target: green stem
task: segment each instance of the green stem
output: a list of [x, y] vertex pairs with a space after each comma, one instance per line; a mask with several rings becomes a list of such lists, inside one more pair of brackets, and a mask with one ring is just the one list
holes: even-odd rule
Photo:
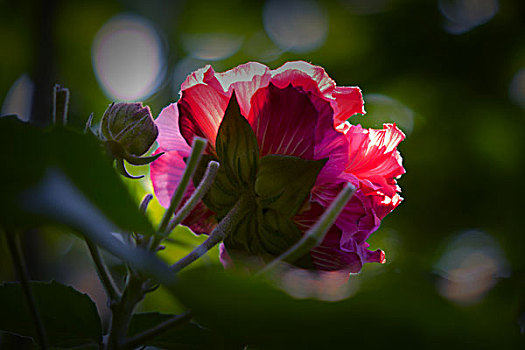
[[149, 340], [171, 329], [187, 322], [191, 319], [192, 315], [190, 311], [186, 311], [183, 314], [175, 316], [149, 329], [130, 338], [124, 343], [119, 347], [122, 349], [133, 349], [138, 346], [143, 345]]
[[201, 181], [191, 196], [181, 209], [177, 212], [174, 219], [168, 224], [167, 232], [171, 232], [176, 226], [180, 224], [195, 207], [198, 203], [210, 189], [217, 174], [219, 167], [219, 163], [215, 161], [209, 161], [206, 171]]
[[109, 332], [109, 337], [107, 345], [107, 350], [114, 350], [121, 349], [121, 347], [125, 342], [129, 326], [135, 307], [145, 296], [144, 284], [144, 280], [132, 272], [130, 272], [128, 276], [128, 280], [122, 296], [118, 302], [112, 305], [112, 317]]
[[121, 296], [121, 294], [116, 284], [112, 278], [110, 273], [107, 268], [104, 262], [99, 250], [95, 244], [86, 238], [85, 240], [91, 255], [96, 267], [97, 273], [102, 284], [107, 294], [110, 301], [110, 305], [113, 304], [119, 300]]
[[146, 214], [146, 211], [148, 206], [150, 202], [153, 198], [153, 195], [149, 193], [147, 194], [146, 194], [141, 202], [139, 209], [142, 214]]
[[49, 348], [49, 344], [47, 340], [45, 329], [39, 312], [36, 305], [36, 301], [30, 287], [28, 274], [24, 259], [19, 247], [15, 234], [7, 230], [5, 231], [8, 247], [12, 257], [13, 264], [20, 280], [24, 296], [31, 314], [33, 322], [37, 335], [40, 348], [46, 350]]
[[246, 209], [250, 204], [254, 200], [247, 196], [241, 196], [237, 203], [235, 205], [210, 234], [207, 239], [186, 256], [170, 267], [174, 272], [178, 272], [199, 258], [224, 239], [240, 219], [242, 219], [246, 213]]
[[[170, 204], [163, 217], [159, 226], [159, 233], [162, 235], [168, 235], [166, 230], [171, 219], [182, 198], [197, 167], [202, 153], [207, 144], [206, 139], [195, 137], [193, 140], [192, 151], [181, 179], [174, 194], [173, 195]], [[154, 249], [156, 245], [151, 248]]]
[[67, 119], [69, 99], [69, 89], [61, 87], [59, 84], [55, 84], [53, 91], [53, 123], [59, 125], [67, 125]]
[[258, 273], [258, 275], [266, 273], [274, 269], [283, 261], [291, 263], [295, 261], [322, 242], [326, 234], [357, 189], [352, 185], [349, 182], [341, 191], [314, 226], [313, 226], [302, 236], [300, 240], [289, 249], [267, 265]]

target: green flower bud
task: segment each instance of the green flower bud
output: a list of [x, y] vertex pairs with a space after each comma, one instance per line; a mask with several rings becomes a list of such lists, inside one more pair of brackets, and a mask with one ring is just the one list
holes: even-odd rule
[[141, 157], [152, 145], [155, 141], [158, 135], [158, 130], [155, 124], [148, 106], [143, 106], [142, 103], [112, 103], [106, 110], [102, 118], [100, 125], [99, 137], [105, 142], [107, 150], [116, 161], [117, 167], [124, 176], [131, 177], [127, 172], [124, 166], [123, 159], [134, 165], [144, 165], [150, 163], [159, 157], [161, 153], [151, 157]]
[[106, 141], [114, 142], [121, 146], [127, 154], [138, 157], [147, 152], [158, 136], [158, 130], [151, 115], [151, 112], [148, 106], [143, 106], [142, 103], [113, 103], [108, 107], [103, 116], [101, 122], [101, 133], [104, 137]]

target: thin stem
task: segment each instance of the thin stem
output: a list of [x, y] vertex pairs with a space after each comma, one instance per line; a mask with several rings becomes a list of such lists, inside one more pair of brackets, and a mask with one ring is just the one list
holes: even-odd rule
[[171, 219], [181, 200], [198, 165], [202, 151], [203, 151], [207, 144], [206, 139], [195, 137], [193, 140], [192, 151], [181, 179], [174, 194], [173, 195], [170, 204], [163, 217], [159, 226], [159, 232], [162, 236], [167, 234], [166, 230]]
[[188, 200], [183, 206], [176, 214], [174, 219], [168, 224], [167, 232], [171, 232], [176, 226], [180, 224], [195, 207], [198, 203], [204, 196], [208, 192], [212, 185], [218, 172], [219, 167], [219, 163], [215, 161], [209, 161], [207, 168], [202, 180], [197, 187], [194, 192]]
[[142, 214], [145, 214], [148, 206], [153, 197], [153, 195], [149, 193], [147, 194], [146, 194], [141, 202], [139, 209]]
[[85, 125], [84, 132], [85, 133], [87, 133], [88, 130], [91, 131], [92, 122], [94, 114], [93, 111], [89, 116], [87, 121]]
[[[136, 245], [147, 249], [150, 245], [153, 239], [151, 236], [145, 237], [144, 235], [134, 232], [132, 236], [127, 236], [130, 238], [130, 242], [133, 243], [132, 239], [131, 238], [133, 237]], [[149, 193], [147, 194], [146, 194], [142, 200], [140, 205], [139, 210], [142, 214], [146, 214], [147, 209], [149, 204], [153, 197], [153, 195]]]
[[55, 84], [53, 91], [53, 123], [60, 125], [67, 125], [67, 119], [69, 99], [69, 89], [61, 87], [59, 84]]
[[290, 263], [295, 261], [322, 242], [326, 234], [357, 189], [352, 185], [349, 182], [341, 191], [314, 226], [313, 226], [302, 236], [300, 240], [289, 249], [267, 265], [258, 273], [258, 275], [266, 273], [272, 270], [279, 265], [280, 262], [285, 261]]
[[122, 296], [118, 302], [112, 305], [112, 318], [109, 333], [109, 337], [107, 345], [107, 349], [115, 350], [120, 349], [122, 344], [124, 344], [133, 312], [136, 306], [145, 296], [144, 283], [143, 279], [132, 272], [128, 274], [128, 280]]
[[121, 294], [108, 269], [104, 262], [99, 250], [97, 246], [87, 238], [85, 240], [91, 255], [96, 267], [97, 273], [102, 284], [109, 298], [111, 304], [116, 302], [121, 298]]
[[174, 272], [178, 272], [199, 258], [224, 239], [231, 230], [232, 228], [245, 214], [246, 207], [250, 204], [250, 197], [242, 196], [235, 205], [210, 234], [208, 238], [191, 252], [183, 258], [171, 266], [171, 268]]
[[6, 230], [5, 232], [8, 246], [11, 254], [14, 267], [19, 277], [25, 298], [32, 317], [33, 322], [37, 335], [40, 348], [46, 350], [49, 348], [49, 344], [46, 335], [45, 329], [39, 312], [36, 305], [36, 301], [30, 287], [28, 274], [24, 259], [19, 247], [15, 234]]
[[190, 311], [186, 311], [180, 315], [175, 316], [149, 329], [130, 338], [120, 346], [121, 349], [132, 349], [144, 344], [149, 340], [171, 329], [187, 322], [191, 319], [192, 315]]

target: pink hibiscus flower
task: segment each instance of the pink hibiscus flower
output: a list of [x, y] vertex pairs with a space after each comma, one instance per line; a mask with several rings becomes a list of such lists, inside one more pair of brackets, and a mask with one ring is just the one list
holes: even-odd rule
[[[314, 184], [301, 209], [292, 216], [293, 224], [303, 233], [312, 226], [346, 183], [350, 182], [358, 189], [326, 236], [322, 244], [312, 250], [309, 257], [315, 268], [326, 271], [343, 270], [357, 273], [365, 262], [385, 262], [382, 250], [370, 251], [366, 239], [379, 227], [381, 220], [401, 202], [396, 179], [404, 172], [397, 146], [405, 137], [395, 125], [385, 124], [383, 130], [365, 129], [345, 121], [354, 114], [364, 113], [362, 93], [358, 87], [338, 87], [321, 67], [300, 61], [289, 62], [274, 71], [259, 63], [248, 63], [223, 73], [217, 73], [209, 66], [198, 70], [187, 77], [181, 88], [181, 99], [163, 110], [156, 121], [159, 131], [159, 152], [166, 153], [151, 165], [151, 177], [157, 197], [162, 205], [167, 207], [183, 172], [192, 141], [195, 136], [204, 137], [209, 141], [206, 153], [212, 157], [217, 157], [216, 140], [225, 111], [234, 92], [242, 115], [250, 125], [256, 137], [261, 158], [270, 155], [292, 156], [306, 160], [326, 161], [316, 178]], [[183, 223], [197, 233], [209, 233], [217, 223], [217, 215], [201, 202]], [[186, 196], [190, 195], [195, 187], [191, 185]], [[271, 255], [280, 253], [272, 250]]]

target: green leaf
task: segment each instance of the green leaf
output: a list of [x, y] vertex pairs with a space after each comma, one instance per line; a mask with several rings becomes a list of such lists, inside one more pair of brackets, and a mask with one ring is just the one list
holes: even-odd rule
[[0, 174], [0, 180], [4, 187], [4, 197], [0, 204], [0, 209], [3, 214], [0, 220], [5, 224], [24, 226], [42, 223], [42, 218], [32, 216], [22, 207], [20, 197], [21, 193], [34, 186], [49, 168], [62, 170], [90, 201], [120, 228], [129, 232], [134, 231], [144, 234], [151, 234], [155, 232], [149, 221], [138, 211], [138, 205], [132, 198], [127, 189], [113, 168], [111, 161], [105, 154], [99, 142], [94, 136], [59, 127], [48, 129], [41, 129], [12, 118], [0, 118], [0, 158], [4, 166]]
[[[177, 350], [220, 349], [224, 348], [224, 342], [221, 336], [217, 333], [190, 322], [175, 327], [146, 342], [142, 345], [153, 346], [168, 350]], [[174, 315], [155, 313], [139, 313], [134, 315], [131, 321], [128, 333], [129, 337], [136, 335], [149, 329], [173, 317]]]
[[[265, 249], [272, 254], [272, 258], [281, 254], [290, 248], [301, 238], [303, 234], [293, 221], [293, 220], [280, 212], [272, 209], [264, 210], [262, 227], [260, 229], [261, 242]], [[305, 268], [313, 268], [310, 255], [307, 253], [293, 265], [300, 267]]]
[[[54, 282], [30, 282], [30, 286], [35, 297], [37, 307], [42, 319], [50, 345], [56, 347], [98, 346], [102, 339], [101, 323], [94, 302], [85, 294], [81, 293], [70, 287]], [[5, 283], [0, 286], [0, 330], [35, 339], [36, 335], [28, 308], [21, 287], [20, 283]]]
[[247, 252], [252, 255], [256, 255], [269, 260], [285, 251], [293, 245], [300, 238], [302, 234], [293, 221], [289, 218], [272, 209], [265, 210], [258, 208], [246, 213], [242, 220], [236, 224], [231, 233], [224, 241], [229, 253], [240, 256], [239, 252]]
[[113, 222], [120, 228], [130, 232], [134, 231], [143, 234], [154, 234], [155, 230], [145, 216], [140, 213], [137, 203], [133, 200], [118, 174], [114, 171], [110, 159], [106, 157], [98, 140], [91, 135], [79, 133], [72, 130], [57, 128], [48, 133], [46, 141], [50, 154], [50, 162], [54, 160], [65, 173], [82, 192], [93, 203]]
[[267, 155], [261, 159], [258, 173], [255, 184], [255, 191], [263, 208], [271, 208], [286, 216], [290, 217], [296, 214], [308, 197], [317, 177], [327, 160], [306, 160], [296, 157], [280, 155]]
[[21, 199], [26, 202], [27, 207], [30, 211], [44, 216], [49, 219], [68, 225], [76, 229], [98, 245], [130, 265], [136, 270], [148, 275], [153, 276], [160, 282], [171, 284], [174, 278], [172, 271], [154, 253], [123, 241], [114, 236], [113, 232], [120, 232], [118, 228], [96, 208], [59, 169], [49, 169], [46, 173], [39, 185], [24, 192]]
[[38, 221], [35, 217], [26, 214], [20, 207], [17, 200], [19, 195], [22, 190], [34, 185], [42, 177], [46, 167], [46, 160], [44, 148], [44, 135], [43, 131], [29, 124], [22, 122], [15, 117], [0, 117], [0, 159], [2, 163], [2, 169], [0, 172], [0, 181], [3, 185], [2, 194], [2, 200], [0, 200], [0, 223], [11, 225], [29, 225], [34, 224]]
[[[225, 168], [221, 164], [213, 184], [207, 194], [203, 197], [203, 201], [209, 209], [213, 211], [217, 216], [218, 220], [222, 219], [231, 209], [235, 205], [242, 193], [246, 190], [234, 184], [231, 177], [228, 174]], [[203, 155], [197, 168], [193, 179], [195, 187], [197, 187], [203, 177], [206, 167], [210, 160], [216, 160], [211, 156], [207, 155]]]
[[259, 148], [255, 134], [247, 120], [241, 115], [236, 96], [234, 91], [231, 98], [218, 131], [216, 142], [216, 148], [219, 161], [226, 174], [234, 185], [251, 189], [255, 180], [259, 159]]

